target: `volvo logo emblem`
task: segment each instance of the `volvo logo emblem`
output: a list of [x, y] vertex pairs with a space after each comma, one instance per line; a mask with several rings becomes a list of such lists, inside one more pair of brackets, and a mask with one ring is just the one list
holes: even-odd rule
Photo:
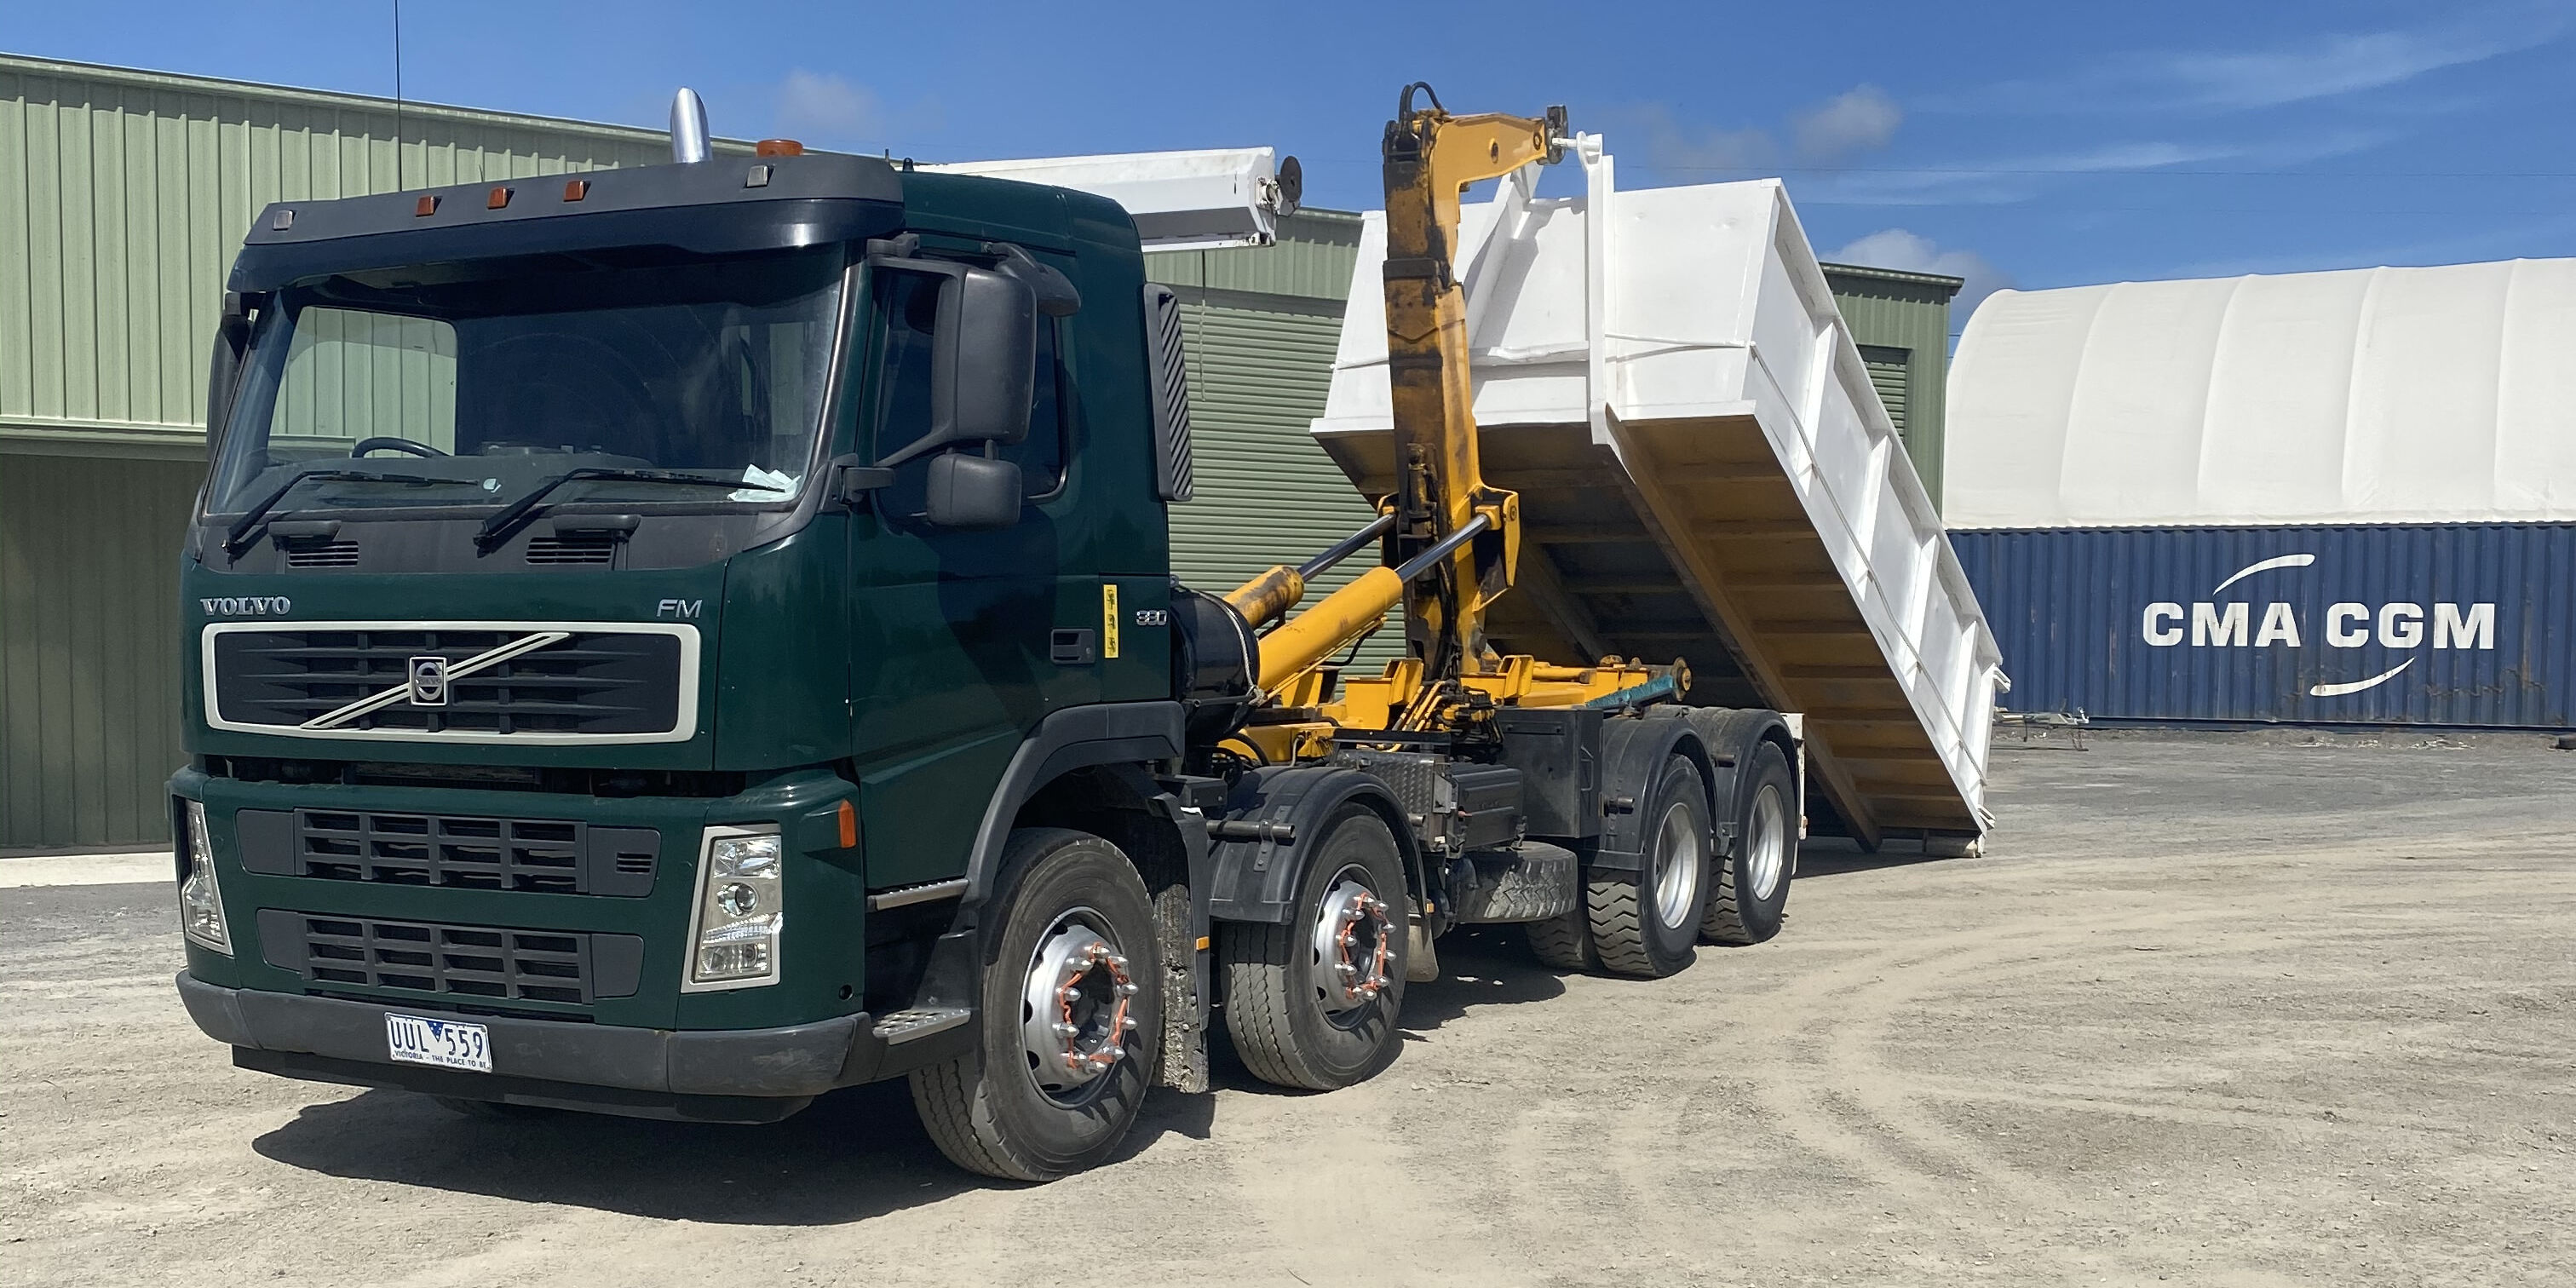
[[449, 660], [442, 656], [415, 656], [407, 660], [407, 698], [410, 705], [427, 707], [449, 705]]

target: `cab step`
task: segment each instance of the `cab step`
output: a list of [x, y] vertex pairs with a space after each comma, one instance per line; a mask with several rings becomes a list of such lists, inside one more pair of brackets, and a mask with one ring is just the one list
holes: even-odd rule
[[898, 1045], [962, 1026], [972, 1019], [972, 1010], [964, 1008], [913, 1008], [890, 1013], [880, 1018], [873, 1027], [874, 1036], [880, 1041], [889, 1045]]

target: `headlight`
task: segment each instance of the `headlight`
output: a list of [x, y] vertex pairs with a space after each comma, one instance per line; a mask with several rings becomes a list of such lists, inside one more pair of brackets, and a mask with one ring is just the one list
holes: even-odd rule
[[205, 811], [200, 801], [186, 801], [185, 822], [188, 867], [179, 892], [182, 931], [185, 938], [211, 951], [231, 956], [229, 938], [209, 842]]
[[687, 984], [693, 989], [741, 988], [775, 983], [778, 977], [778, 954], [783, 925], [782, 840], [776, 826], [741, 826], [708, 829], [702, 859], [701, 891], [693, 917], [693, 953]]

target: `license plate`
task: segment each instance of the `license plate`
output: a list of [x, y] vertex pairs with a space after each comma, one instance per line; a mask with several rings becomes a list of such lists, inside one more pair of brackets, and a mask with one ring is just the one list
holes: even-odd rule
[[388, 1013], [385, 1017], [390, 1056], [394, 1061], [489, 1073], [493, 1070], [487, 1029], [485, 1025]]

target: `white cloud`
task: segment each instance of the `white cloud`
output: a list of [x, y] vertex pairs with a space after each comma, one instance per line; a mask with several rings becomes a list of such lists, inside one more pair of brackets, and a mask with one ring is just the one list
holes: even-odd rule
[[2045, 78], [1995, 82], [1961, 94], [1915, 97], [1916, 106], [1925, 110], [1974, 112], [1998, 110], [2050, 113], [2105, 111], [2245, 111], [2356, 96], [2409, 84], [2435, 72], [2473, 65], [2558, 41], [2570, 31], [2570, 15], [2561, 9], [2541, 7], [2500, 11], [2423, 28], [2354, 33], [2328, 33], [2265, 50], [2174, 50], [2113, 55], [2092, 65]]
[[2013, 278], [1977, 252], [1961, 249], [1943, 249], [1929, 239], [1902, 228], [1889, 228], [1866, 235], [1820, 257], [1827, 262], [1866, 266], [1960, 277], [1966, 282], [1952, 304], [1953, 319], [1962, 322], [1987, 295], [2016, 285]]
[[2338, 96], [2397, 85], [2436, 70], [2480, 62], [2530, 45], [2530, 39], [2394, 31], [2357, 35], [2335, 35], [2302, 47], [2250, 53], [2197, 53], [2168, 56], [2154, 69], [2174, 85], [2185, 105], [2235, 109], [2267, 107]]
[[1732, 130], [1687, 126], [1677, 121], [1669, 110], [1659, 105], [1650, 105], [1642, 110], [1650, 169], [1670, 171], [1746, 171], [1769, 167], [1776, 156], [1776, 148], [1768, 132], [1758, 128]]
[[1791, 118], [1792, 134], [1800, 157], [1812, 161], [1830, 161], [1858, 152], [1879, 150], [1888, 146], [1904, 116], [1902, 110], [1882, 89], [1865, 83]]
[[791, 70], [778, 89], [772, 127], [783, 135], [831, 148], [887, 143], [893, 131], [891, 119], [880, 99], [869, 89], [836, 75], [811, 72], [800, 68]]

